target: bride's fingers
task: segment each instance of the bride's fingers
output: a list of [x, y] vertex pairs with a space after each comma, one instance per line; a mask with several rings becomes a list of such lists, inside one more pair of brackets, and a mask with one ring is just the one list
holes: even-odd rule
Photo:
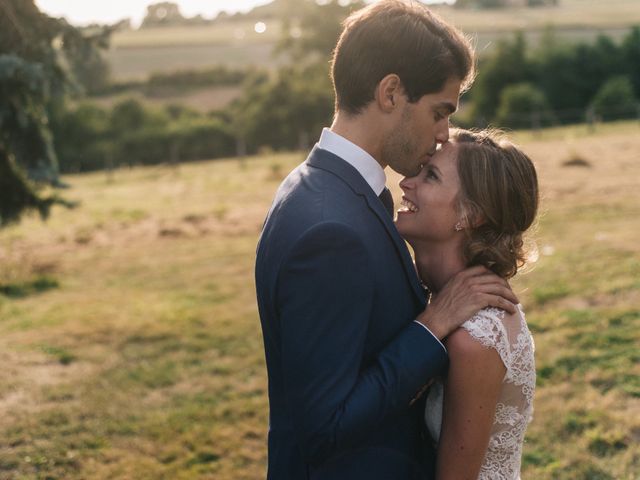
[[501, 295], [513, 303], [520, 303], [518, 298], [512, 290], [508, 282], [505, 280], [492, 274], [489, 275], [475, 278], [470, 284], [471, 288]]
[[506, 311], [511, 314], [515, 314], [517, 310], [516, 309], [515, 305], [501, 296], [487, 295], [486, 298], [487, 306], [491, 306], [493, 307], [502, 309]]
[[495, 296], [499, 296], [510, 302], [514, 304], [520, 303], [517, 297], [510, 288], [504, 286], [500, 284], [483, 284], [485, 285], [475, 287], [476, 291]]
[[483, 274], [472, 277], [468, 281], [473, 284], [496, 283], [506, 286], [509, 286], [508, 281], [491, 272], [486, 272]]

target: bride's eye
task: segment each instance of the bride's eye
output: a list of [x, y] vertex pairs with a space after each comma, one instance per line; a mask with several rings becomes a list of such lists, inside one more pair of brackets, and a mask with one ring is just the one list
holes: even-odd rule
[[430, 168], [429, 167], [426, 171], [425, 179], [430, 179], [437, 180], [438, 178], [438, 177], [434, 170]]

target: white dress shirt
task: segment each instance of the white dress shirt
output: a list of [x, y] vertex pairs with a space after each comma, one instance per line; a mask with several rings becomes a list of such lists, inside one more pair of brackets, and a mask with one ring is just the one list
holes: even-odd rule
[[[369, 185], [377, 196], [381, 194], [385, 187], [386, 181], [386, 176], [382, 167], [372, 156], [363, 149], [350, 141], [327, 128], [324, 128], [317, 146], [337, 156], [354, 167]], [[446, 352], [446, 349], [437, 337], [423, 324], [416, 320], [414, 321], [420, 325], [434, 337]]]
[[386, 176], [382, 167], [372, 156], [363, 149], [350, 141], [326, 128], [324, 128], [317, 146], [341, 158], [355, 168], [370, 186], [377, 196], [381, 195], [386, 183]]

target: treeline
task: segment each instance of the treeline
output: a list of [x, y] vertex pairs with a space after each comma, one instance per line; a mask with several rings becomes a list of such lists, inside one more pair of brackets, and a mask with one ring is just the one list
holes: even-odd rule
[[124, 166], [145, 165], [223, 157], [235, 154], [236, 140], [230, 127], [230, 120], [223, 112], [204, 115], [179, 106], [172, 106], [160, 109], [151, 107], [132, 99], [122, 101], [110, 109], [100, 107], [94, 103], [82, 103], [71, 109], [60, 109], [52, 114], [50, 118], [55, 147], [59, 160], [60, 172], [65, 173], [85, 172], [102, 169], [111, 169]]
[[177, 105], [161, 108], [133, 99], [123, 100], [110, 108], [102, 107], [93, 102], [82, 102], [71, 108], [58, 109], [50, 113], [50, 123], [62, 173], [81, 172], [125, 166], [167, 163], [233, 156], [237, 154], [252, 154], [264, 149], [287, 150], [306, 147], [318, 131], [330, 121], [333, 109], [332, 90], [327, 75], [322, 75], [317, 65], [301, 69], [284, 68], [275, 74], [253, 72], [245, 81], [243, 88], [244, 95], [224, 111], [216, 111], [205, 114]]
[[224, 11], [219, 12], [214, 18], [206, 18], [201, 15], [197, 15], [193, 17], [185, 17], [181, 12], [178, 4], [173, 2], [160, 2], [148, 6], [146, 15], [141, 25], [140, 29], [151, 28], [181, 26], [214, 25], [225, 22], [258, 21], [286, 18], [295, 13], [295, 10], [305, 6], [304, 4], [313, 2], [315, 0], [274, 0], [271, 2], [257, 6], [245, 13], [241, 12], [230, 14]]
[[[225, 110], [203, 114], [177, 106], [162, 109], [134, 100], [127, 100], [109, 109], [86, 103], [53, 115], [51, 124], [62, 172], [77, 172], [127, 165], [165, 163], [257, 153], [263, 149], [286, 150], [309, 147], [324, 126], [330, 124], [333, 111], [333, 95], [326, 62], [321, 61], [297, 67], [284, 67], [273, 73], [253, 71], [243, 74], [243, 94]], [[492, 125], [513, 128], [533, 128], [559, 124], [634, 118], [639, 115], [640, 81], [640, 27], [634, 27], [619, 44], [602, 35], [592, 44], [565, 45], [556, 41], [551, 30], [536, 48], [528, 46], [522, 33], [500, 43], [479, 65], [479, 75], [469, 94], [464, 97], [462, 113], [454, 118], [454, 123], [464, 127]], [[157, 76], [150, 84], [193, 83], [198, 73]]]
[[567, 45], [556, 40], [553, 30], [548, 30], [537, 48], [530, 48], [521, 32], [511, 40], [500, 42], [495, 50], [480, 62], [478, 77], [470, 92], [469, 99], [471, 106], [466, 116], [461, 119], [464, 123], [482, 126], [488, 123], [515, 128], [531, 126], [530, 118], [537, 119], [541, 125], [583, 122], [590, 118], [608, 120], [627, 118], [638, 115], [637, 104], [640, 97], [640, 27], [633, 27], [618, 45], [607, 36], [599, 36], [594, 43]]

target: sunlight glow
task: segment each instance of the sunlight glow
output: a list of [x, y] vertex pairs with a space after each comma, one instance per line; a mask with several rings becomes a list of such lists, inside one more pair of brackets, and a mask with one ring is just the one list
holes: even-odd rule
[[[35, 0], [36, 5], [45, 13], [54, 17], [64, 17], [74, 25], [86, 25], [92, 23], [111, 24], [127, 18], [131, 19], [133, 26], [139, 26], [146, 14], [148, 5], [159, 3], [160, 0], [115, 0], [103, 1], [71, 0]], [[223, 11], [228, 13], [247, 12], [255, 7], [271, 3], [271, 0], [171, 0], [178, 4], [181, 14], [186, 17], [193, 17], [199, 14], [208, 19], [214, 18], [217, 14]], [[330, 0], [314, 0], [320, 5], [328, 4]], [[338, 0], [341, 5], [347, 5], [351, 0]], [[423, 3], [430, 3], [443, 0], [427, 0]], [[367, 4], [377, 0], [365, 0]], [[450, 2], [453, 0], [444, 0]]]

